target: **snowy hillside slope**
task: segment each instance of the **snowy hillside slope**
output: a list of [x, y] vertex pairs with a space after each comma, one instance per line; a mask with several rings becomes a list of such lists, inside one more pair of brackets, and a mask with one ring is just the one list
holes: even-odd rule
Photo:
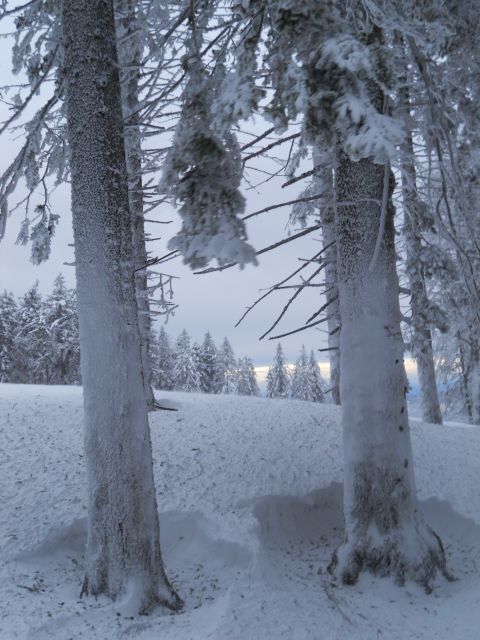
[[480, 504], [479, 480], [480, 429], [439, 427], [412, 421], [412, 434], [418, 486], [426, 518], [443, 539], [456, 583], [440, 580], [432, 596], [411, 584], [399, 589], [389, 580], [363, 576], [356, 587], [335, 586], [325, 568], [342, 535], [342, 458], [340, 416], [337, 407], [284, 400], [172, 393], [159, 395], [179, 410], [150, 414], [163, 550], [168, 573], [186, 603], [182, 614], [172, 614], [159, 610], [152, 616], [130, 619], [129, 599], [113, 604], [103, 598], [79, 600], [85, 535], [84, 463], [82, 447], [82, 404], [80, 388], [0, 385], [0, 640], [155, 639], [174, 640], [371, 640], [450, 639], [478, 640], [480, 633]]

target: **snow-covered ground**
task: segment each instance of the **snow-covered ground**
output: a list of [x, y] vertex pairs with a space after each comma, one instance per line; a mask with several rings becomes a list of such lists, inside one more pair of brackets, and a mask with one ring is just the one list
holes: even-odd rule
[[82, 404], [80, 388], [0, 385], [0, 638], [40, 640], [114, 639], [165, 640], [398, 640], [477, 640], [480, 636], [480, 428], [435, 427], [412, 420], [412, 433], [418, 485], [424, 513], [435, 530], [442, 536], [456, 583], [440, 580], [432, 596], [412, 584], [399, 589], [389, 580], [363, 576], [356, 587], [334, 585], [324, 569], [342, 536], [342, 450], [338, 408], [303, 402], [173, 393], [161, 395], [179, 411], [151, 414], [151, 424], [163, 548], [168, 573], [186, 604], [182, 614], [173, 614], [160, 610], [147, 617], [129, 618], [128, 602], [112, 604], [105, 599], [79, 599], [85, 537], [84, 461], [82, 447]]

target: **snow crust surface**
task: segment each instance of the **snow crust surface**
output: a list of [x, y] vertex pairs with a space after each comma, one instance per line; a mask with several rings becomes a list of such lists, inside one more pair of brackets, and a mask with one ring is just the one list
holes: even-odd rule
[[419, 495], [426, 519], [444, 541], [450, 569], [458, 580], [450, 584], [440, 579], [432, 596], [411, 583], [400, 589], [389, 580], [364, 575], [354, 588], [334, 584], [325, 570], [332, 553], [342, 540], [342, 439], [338, 407], [304, 402], [233, 396], [179, 393], [158, 394], [159, 404], [177, 407], [178, 411], [160, 411], [150, 415], [163, 553], [168, 574], [186, 604], [183, 612], [175, 615], [160, 609], [149, 616], [132, 617], [135, 595], [134, 584], [123, 601], [114, 603], [102, 598], [80, 599], [86, 526], [81, 388], [0, 384], [0, 636], [2, 640], [152, 639], [173, 640], [347, 640], [414, 640], [446, 639], [478, 640], [480, 623], [480, 494], [479, 490], [480, 428], [439, 427], [412, 421], [413, 450]]

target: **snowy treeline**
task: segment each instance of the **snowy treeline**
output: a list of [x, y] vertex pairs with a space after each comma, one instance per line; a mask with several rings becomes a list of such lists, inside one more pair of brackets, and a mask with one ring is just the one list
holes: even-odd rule
[[152, 331], [151, 350], [152, 382], [156, 389], [211, 393], [235, 393], [254, 396], [260, 395], [253, 363], [250, 357], [236, 358], [229, 340], [226, 336], [218, 348], [208, 331], [202, 343], [193, 342], [186, 330], [182, 331], [174, 343], [162, 325], [158, 334]]
[[308, 357], [303, 345], [292, 371], [286, 364], [281, 344], [279, 343], [276, 349], [274, 360], [267, 373], [267, 398], [288, 398], [316, 402], [325, 402], [325, 392], [328, 391], [322, 378], [319, 366], [315, 359], [313, 349]]
[[44, 298], [40, 293], [37, 282], [17, 301], [12, 294], [5, 292], [0, 295], [0, 382], [51, 384], [78, 384], [80, 380], [80, 353], [75, 292], [66, 286], [63, 276], [60, 275], [55, 279], [52, 292]]
[[[79, 332], [75, 290], [67, 287], [63, 276], [59, 273], [54, 282], [52, 292], [43, 298], [37, 281], [19, 300], [6, 291], [0, 294], [0, 382], [47, 384], [81, 384]], [[182, 331], [176, 340], [172, 339], [162, 325], [158, 332], [152, 328], [150, 334], [150, 360], [153, 387], [159, 389], [211, 393], [235, 393], [241, 395], [259, 396], [260, 392], [252, 359], [246, 355], [237, 359], [227, 336], [218, 347], [208, 331], [202, 343], [193, 342], [186, 330]], [[286, 397], [323, 403], [325, 386], [312, 350], [308, 359], [303, 346], [292, 372], [285, 361], [280, 343], [267, 376], [267, 397]]]
[[[48, 384], [81, 384], [79, 331], [75, 289], [68, 289], [61, 274], [55, 279], [52, 292], [43, 298], [37, 281], [19, 300], [6, 291], [0, 295], [0, 382]], [[218, 348], [208, 331], [201, 345], [193, 341], [184, 329], [173, 342], [162, 325], [158, 333], [151, 329], [150, 346], [150, 360], [153, 386], [158, 389], [215, 393], [237, 393], [243, 395], [260, 395], [254, 367], [250, 357], [236, 358], [227, 336]]]

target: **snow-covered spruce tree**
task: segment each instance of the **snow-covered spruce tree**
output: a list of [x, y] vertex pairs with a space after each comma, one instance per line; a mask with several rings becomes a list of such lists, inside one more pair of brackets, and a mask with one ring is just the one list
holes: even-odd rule
[[285, 363], [283, 351], [280, 343], [278, 343], [274, 360], [267, 373], [267, 385], [266, 396], [270, 398], [286, 398], [289, 396], [290, 388], [290, 375], [286, 366]]
[[50, 380], [47, 353], [48, 334], [44, 317], [44, 306], [43, 299], [38, 289], [39, 285], [38, 280], [21, 299], [18, 306], [17, 323], [17, 332], [15, 338], [15, 367], [12, 382], [18, 382], [40, 384], [49, 384]]
[[308, 380], [309, 388], [309, 401], [323, 403], [325, 400], [324, 385], [319, 366], [315, 358], [313, 350], [310, 353], [308, 365], [309, 376]]
[[200, 386], [200, 390], [205, 393], [215, 393], [216, 377], [216, 372], [217, 350], [209, 332], [206, 332], [201, 349], [199, 366]]
[[[345, 583], [354, 584], [362, 570], [395, 577], [400, 582], [410, 578], [429, 588], [438, 568], [446, 574], [444, 551], [439, 539], [426, 525], [418, 508], [413, 470], [407, 411], [404, 394], [406, 385], [403, 357], [404, 346], [400, 329], [399, 291], [395, 261], [393, 214], [389, 160], [394, 157], [402, 138], [402, 127], [386, 113], [386, 97], [381, 88], [393, 84], [386, 65], [389, 59], [388, 47], [382, 45], [382, 32], [374, 22], [385, 14], [359, 2], [350, 3], [348, 14], [343, 3], [320, 3], [310, 0], [300, 4], [282, 0], [261, 3], [269, 29], [265, 45], [265, 72], [273, 91], [265, 111], [278, 128], [286, 127], [292, 120], [302, 117], [304, 142], [314, 145], [328, 138], [329, 151], [339, 153], [335, 164], [337, 268], [341, 324], [341, 394], [345, 450], [344, 514], [346, 527], [345, 542], [335, 555], [331, 567]], [[369, 362], [370, 376], [364, 376], [365, 362]]]
[[291, 396], [293, 399], [306, 400], [310, 400], [309, 377], [308, 362], [305, 347], [302, 345], [301, 351], [299, 357], [297, 358], [291, 379]]
[[134, 591], [138, 611], [148, 611], [160, 602], [176, 610], [180, 605], [180, 600], [171, 587], [165, 574], [160, 550], [159, 529], [148, 418], [143, 387], [141, 349], [135, 298], [134, 265], [123, 130], [123, 124], [112, 0], [64, 0], [62, 10], [64, 61], [63, 69], [72, 182], [72, 206], [81, 348], [81, 360], [85, 413], [85, 439], [88, 485], [88, 534], [84, 593], [118, 598], [130, 590]]
[[322, 377], [317, 363], [312, 350], [308, 359], [304, 346], [302, 346], [301, 352], [296, 362], [291, 379], [291, 398], [296, 399], [314, 402], [325, 402]]
[[134, 250], [136, 297], [142, 356], [143, 381], [147, 405], [150, 409], [154, 408], [155, 402], [152, 387], [152, 369], [150, 357], [151, 323], [146, 265], [147, 257], [145, 238], [142, 157], [140, 98], [140, 79], [143, 48], [142, 38], [145, 28], [139, 17], [140, 4], [134, 0], [114, 0], [116, 16], [116, 32], [119, 43], [118, 54], [120, 68], [122, 107], [125, 125], [125, 135], [124, 139], [129, 186], [129, 201], [132, 220], [132, 239]]
[[45, 299], [44, 308], [44, 320], [47, 336], [45, 357], [48, 363], [50, 384], [80, 384], [80, 351], [78, 329], [78, 319], [76, 305], [75, 292], [67, 288], [63, 275], [59, 274], [55, 279], [52, 293]]
[[0, 382], [15, 382], [14, 378], [15, 364], [17, 360], [15, 338], [17, 334], [18, 313], [17, 306], [14, 296], [5, 290], [0, 296]]
[[[382, 166], [371, 155], [354, 162], [342, 149], [339, 153], [336, 175], [337, 200], [355, 203], [337, 206], [336, 216], [339, 294], [341, 317], [341, 387], [345, 456], [344, 503], [345, 540], [331, 563], [344, 583], [353, 584], [365, 568], [380, 575], [393, 575], [399, 583], [411, 578], [429, 589], [438, 568], [446, 575], [445, 555], [440, 540], [424, 522], [416, 496], [406, 399], [406, 378], [403, 361], [404, 347], [400, 326], [399, 289], [395, 263], [393, 191], [394, 182], [388, 162]], [[370, 80], [365, 83], [371, 103], [381, 113], [385, 97], [378, 84]], [[365, 376], [365, 362], [370, 372]]]
[[158, 337], [152, 336], [151, 344], [152, 364], [152, 377], [155, 388], [165, 390], [172, 390], [174, 387], [174, 380], [173, 373], [174, 365], [173, 352], [170, 343], [169, 337], [163, 326], [161, 326]]
[[236, 379], [236, 393], [240, 395], [255, 396], [259, 396], [260, 392], [257, 381], [255, 371], [252, 360], [249, 357], [239, 358]]
[[227, 337], [226, 336], [218, 350], [215, 368], [215, 393], [235, 393], [236, 389], [236, 367], [237, 365], [233, 349]]
[[177, 391], [182, 391], [193, 392], [199, 390], [199, 374], [188, 334], [184, 328], [177, 338], [174, 355], [173, 382], [173, 388]]
[[196, 373], [197, 379], [197, 387], [200, 392], [201, 374], [201, 346], [198, 342], [194, 342], [191, 349], [192, 353], [193, 365]]

